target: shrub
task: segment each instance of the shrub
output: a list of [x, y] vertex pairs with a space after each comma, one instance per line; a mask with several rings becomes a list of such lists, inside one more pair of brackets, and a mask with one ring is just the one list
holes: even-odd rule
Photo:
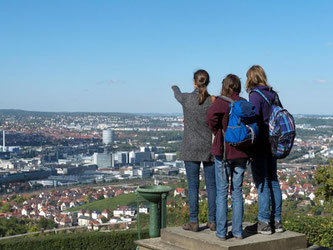
[[[30, 249], [39, 250], [51, 250], [88, 249], [92, 249], [97, 250], [101, 249], [126, 250], [135, 249], [136, 246], [134, 242], [137, 238], [137, 231], [131, 230], [126, 231], [100, 232], [89, 232], [65, 234], [51, 235], [44, 236], [38, 237], [27, 237], [18, 239], [0, 240], [0, 249], [9, 250], [32, 250]], [[148, 231], [144, 229], [141, 233], [141, 238], [148, 238]]]
[[326, 217], [328, 218], [323, 217], [301, 216], [291, 217], [285, 220], [283, 224], [286, 230], [294, 231], [305, 234], [308, 242], [314, 244], [319, 245], [325, 247], [333, 247], [333, 221], [332, 217]]

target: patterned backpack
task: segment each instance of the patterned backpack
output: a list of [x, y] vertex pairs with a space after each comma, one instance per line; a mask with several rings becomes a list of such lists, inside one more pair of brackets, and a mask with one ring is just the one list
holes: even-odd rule
[[269, 131], [269, 139], [271, 147], [271, 151], [274, 158], [280, 159], [284, 158], [288, 156], [292, 148], [296, 134], [295, 127], [295, 122], [293, 117], [287, 110], [283, 108], [276, 93], [275, 98], [271, 103], [266, 96], [258, 89], [255, 89], [250, 92], [256, 92], [261, 95], [266, 102], [270, 105]]

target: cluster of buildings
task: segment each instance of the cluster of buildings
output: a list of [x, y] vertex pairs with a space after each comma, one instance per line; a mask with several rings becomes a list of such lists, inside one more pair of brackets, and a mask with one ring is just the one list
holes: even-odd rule
[[[314, 168], [307, 168], [305, 169], [301, 167], [296, 165], [287, 167], [283, 166], [279, 166], [278, 172], [280, 187], [281, 187], [282, 197], [283, 200], [289, 199], [294, 200], [303, 200], [303, 204], [311, 204], [311, 201], [314, 201], [315, 197], [315, 188], [313, 184], [314, 172]], [[243, 183], [243, 194], [244, 204], [249, 205], [256, 203], [258, 200], [258, 193], [252, 178], [249, 173], [245, 175]], [[183, 198], [187, 197], [187, 188], [175, 188], [173, 195], [175, 196], [179, 196]], [[199, 193], [199, 200], [202, 201], [207, 198], [206, 196], [206, 192], [201, 190]], [[201, 173], [200, 180], [204, 178]], [[167, 203], [170, 205], [170, 202]]]
[[311, 160], [317, 157], [325, 158], [328, 159], [333, 158], [333, 135], [331, 136], [318, 136], [318, 138], [309, 140], [304, 140], [300, 138], [296, 138], [294, 144], [294, 151], [302, 153], [301, 157], [298, 159], [307, 159], [310, 164]]
[[31, 190], [44, 187], [48, 187], [69, 186], [79, 184], [88, 184], [109, 182], [118, 180], [135, 179], [144, 179], [160, 175], [169, 176], [175, 176], [183, 172], [182, 168], [184, 163], [176, 160], [176, 153], [155, 153], [147, 147], [142, 147], [140, 151], [95, 153], [91, 156], [81, 155], [74, 157], [45, 162], [43, 156], [27, 159], [0, 159], [0, 192], [5, 193], [18, 192], [22, 187], [26, 191], [26, 184], [22, 183], [28, 183]]
[[[176, 153], [163, 153], [163, 147], [132, 145], [140, 150], [117, 151], [118, 145], [123, 145], [124, 141], [116, 141], [116, 131], [140, 130], [140, 127], [156, 129], [163, 127], [175, 128], [179, 121], [177, 117], [154, 116], [150, 117], [130, 115], [95, 114], [88, 115], [78, 114], [70, 115], [54, 113], [40, 117], [36, 114], [24, 115], [19, 118], [7, 117], [2, 117], [5, 121], [1, 124], [0, 128], [7, 129], [8, 137], [12, 138], [9, 143], [17, 142], [26, 143], [19, 138], [29, 135], [46, 138], [53, 140], [66, 140], [56, 146], [14, 146], [8, 147], [5, 143], [6, 133], [3, 129], [2, 137], [3, 141], [0, 154], [0, 193], [10, 193], [22, 190], [27, 191], [27, 186], [21, 182], [28, 182], [31, 189], [46, 187], [68, 186], [79, 184], [97, 183], [136, 178], [149, 178], [155, 174], [174, 175], [179, 173], [179, 168], [184, 164], [176, 160]], [[79, 140], [88, 138], [97, 140]], [[118, 134], [119, 139], [122, 136]], [[49, 142], [44, 141], [47, 145]]]
[[[314, 117], [310, 119], [307, 118], [308, 121], [313, 123], [297, 123], [296, 126], [298, 133], [297, 137], [295, 139], [293, 151], [298, 153], [299, 157], [291, 160], [294, 162], [305, 162], [309, 164], [317, 164], [318, 160], [315, 159], [323, 160], [332, 159], [333, 157], [333, 117]], [[287, 157], [286, 161], [289, 161]]]
[[[176, 153], [161, 153], [157, 146], [141, 146], [139, 150], [133, 151], [118, 151], [110, 150], [110, 146], [114, 145], [114, 130], [110, 129], [104, 129], [102, 138], [103, 144], [101, 148], [102, 152], [97, 147], [94, 153], [86, 147], [82, 146], [72, 146], [40, 147], [37, 151], [36, 157], [20, 157], [16, 154], [10, 154], [11, 158], [6, 155], [0, 155], [0, 192], [7, 193], [18, 191], [22, 184], [19, 182], [29, 182], [31, 189], [43, 187], [54, 187], [68, 185], [108, 182], [116, 180], [120, 180], [138, 178], [144, 179], [160, 173], [167, 175], [177, 175], [183, 163], [176, 160]], [[2, 149], [7, 153], [4, 139]]]
[[0, 113], [0, 118], [2, 122], [0, 129], [5, 130], [12, 134], [13, 132], [17, 135], [41, 135], [55, 139], [90, 139], [95, 138], [100, 140], [103, 135], [103, 130], [109, 130], [110, 128], [115, 131], [167, 131], [182, 130], [182, 116], [171, 116], [155, 115], [149, 116], [128, 114], [112, 113], [52, 113], [30, 112], [27, 111], [17, 114], [13, 111], [12, 113], [4, 114]]
[[[313, 201], [315, 198], [315, 188], [313, 184], [314, 174], [314, 168], [303, 169], [301, 170], [296, 167], [280, 167], [277, 172], [279, 177], [279, 181], [282, 194], [282, 200], [291, 199], [293, 200], [304, 199]], [[250, 177], [244, 181], [243, 186], [249, 190], [249, 192], [246, 196], [244, 193], [244, 203], [249, 205], [257, 202], [258, 197], [258, 193], [254, 183], [253, 182]]]
[[[132, 222], [137, 213], [137, 207], [119, 206], [114, 210], [105, 209], [101, 211], [95, 210], [80, 209], [79, 211], [72, 212], [67, 210], [87, 203], [107, 198], [113, 198], [121, 195], [130, 193], [135, 191], [135, 187], [125, 186], [121, 187], [109, 186], [104, 186], [96, 189], [92, 188], [74, 188], [62, 190], [56, 190], [48, 192], [44, 191], [37, 195], [33, 195], [30, 199], [27, 195], [23, 202], [18, 202], [10, 195], [3, 197], [2, 206], [6, 203], [10, 204], [10, 212], [0, 213], [0, 217], [10, 218], [11, 217], [23, 217], [31, 219], [38, 219], [42, 217], [52, 220], [60, 227], [82, 226], [86, 226], [96, 230], [100, 224], [108, 223], [111, 224], [122, 224], [126, 225]], [[148, 213], [148, 207], [141, 205], [139, 211], [142, 213]]]

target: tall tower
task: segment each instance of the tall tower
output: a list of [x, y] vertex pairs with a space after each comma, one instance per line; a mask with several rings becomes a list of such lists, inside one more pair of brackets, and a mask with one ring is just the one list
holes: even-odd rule
[[3, 130], [3, 152], [6, 152], [5, 145], [5, 130]]
[[103, 130], [103, 144], [108, 145], [113, 143], [114, 141], [114, 131], [111, 129], [106, 129], [108, 130]]

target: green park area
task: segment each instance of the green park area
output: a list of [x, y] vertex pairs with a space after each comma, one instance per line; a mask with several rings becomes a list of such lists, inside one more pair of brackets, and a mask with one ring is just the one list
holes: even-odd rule
[[[130, 193], [117, 196], [112, 198], [108, 198], [92, 202], [79, 206], [69, 209], [66, 211], [73, 212], [78, 211], [82, 209], [94, 211], [95, 210], [103, 211], [104, 209], [108, 209], [111, 211], [115, 209], [119, 206], [137, 206], [137, 197], [135, 191], [134, 193]], [[178, 186], [185, 187], [186, 185], [184, 181], [183, 181], [179, 183], [173, 183], [169, 185], [173, 188], [180, 187]], [[139, 202], [141, 203], [148, 204], [147, 200], [146, 202], [142, 197], [139, 197]], [[176, 200], [170, 195], [169, 194], [168, 200], [172, 201]], [[202, 189], [204, 186], [202, 181], [201, 186]]]
[[112, 198], [109, 198], [96, 201], [72, 208], [68, 210], [68, 211], [72, 212], [82, 210], [80, 209], [90, 210], [94, 211], [95, 210], [103, 211], [104, 209], [108, 209], [111, 211], [117, 208], [117, 206], [136, 206], [136, 194], [134, 193], [130, 193], [128, 194], [120, 195], [116, 197]]

